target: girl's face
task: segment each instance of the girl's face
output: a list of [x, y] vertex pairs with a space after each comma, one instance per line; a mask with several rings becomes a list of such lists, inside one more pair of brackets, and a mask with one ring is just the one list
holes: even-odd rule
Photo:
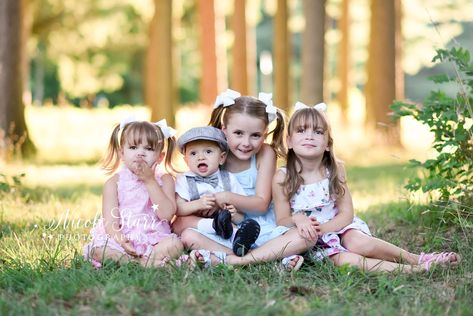
[[150, 167], [153, 167], [154, 164], [159, 163], [162, 158], [161, 152], [151, 146], [147, 143], [146, 138], [142, 138], [140, 143], [136, 144], [133, 140], [128, 139], [125, 143], [121, 150], [121, 158], [124, 164], [131, 170], [135, 170], [135, 169], [139, 163], [144, 162]]
[[230, 152], [237, 158], [241, 160], [248, 160], [259, 151], [266, 137], [267, 127], [264, 121], [258, 118], [244, 114], [233, 114], [229, 119], [227, 125], [222, 125], [222, 130], [226, 137]]
[[317, 126], [311, 126], [307, 124], [303, 125], [293, 126], [291, 133], [287, 139], [288, 148], [293, 149], [296, 155], [302, 158], [311, 158], [322, 157], [325, 151], [329, 151], [330, 149], [328, 143], [328, 132], [321, 127]]

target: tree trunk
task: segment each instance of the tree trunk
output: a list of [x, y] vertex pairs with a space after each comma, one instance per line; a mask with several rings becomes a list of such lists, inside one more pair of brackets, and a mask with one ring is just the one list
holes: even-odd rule
[[235, 0], [234, 3], [233, 26], [234, 36], [233, 58], [232, 81], [232, 89], [238, 91], [243, 95], [249, 95], [248, 86], [248, 69], [247, 46], [247, 26], [245, 9], [246, 11], [246, 0]]
[[202, 63], [202, 71], [200, 87], [200, 99], [205, 104], [213, 104], [218, 93], [218, 85], [216, 45], [215, 18], [215, 11], [214, 0], [198, 0], [198, 10], [201, 39], [200, 43]]
[[302, 52], [302, 68], [301, 91], [301, 101], [307, 104], [313, 104], [321, 102], [325, 99], [323, 93], [324, 87], [323, 83], [324, 75], [324, 66], [325, 38], [325, 0], [304, 0], [304, 6], [305, 28], [303, 35]]
[[22, 77], [22, 65], [21, 61], [23, 48], [22, 43], [22, 23], [23, 19], [22, 5], [21, 1], [13, 0], [2, 0], [0, 3], [0, 106], [0, 133], [4, 133], [0, 139], [0, 143], [6, 144], [4, 150], [13, 150], [13, 152], [7, 152], [7, 154], [24, 154], [29, 155], [34, 153], [35, 149], [33, 144], [28, 137], [24, 114], [24, 105], [22, 99], [23, 86]]
[[340, 82], [340, 89], [338, 95], [338, 100], [341, 108], [342, 120], [347, 124], [347, 118], [349, 102], [350, 76], [350, 30], [349, 26], [350, 22], [350, 10], [349, 8], [350, 0], [342, 0], [342, 10], [340, 20], [340, 29], [341, 35], [339, 55], [339, 69], [338, 73]]
[[275, 98], [275, 105], [276, 105], [288, 113], [290, 103], [289, 96], [289, 58], [290, 54], [289, 35], [288, 27], [287, 23], [288, 19], [288, 13], [287, 0], [277, 0], [277, 11], [274, 20], [274, 36], [273, 40], [274, 52], [274, 65], [275, 86], [274, 90]]
[[155, 10], [153, 18], [150, 24], [149, 43], [146, 56], [145, 77], [145, 102], [151, 109], [151, 117], [152, 121], [156, 121], [165, 118], [170, 125], [175, 125], [175, 91], [173, 71], [172, 36], [172, 0], [154, 0]]
[[366, 121], [368, 129], [374, 129], [376, 138], [376, 142], [391, 145], [400, 145], [398, 129], [391, 121], [387, 114], [391, 111], [389, 107], [396, 98], [396, 35], [395, 0], [371, 0], [371, 12], [369, 53], [368, 68], [368, 79], [366, 87], [366, 98], [367, 112]]

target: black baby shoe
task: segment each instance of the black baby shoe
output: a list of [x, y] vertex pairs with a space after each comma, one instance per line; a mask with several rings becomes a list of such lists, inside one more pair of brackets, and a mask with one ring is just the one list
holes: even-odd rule
[[260, 225], [255, 220], [251, 219], [246, 219], [240, 224], [240, 228], [237, 231], [233, 243], [233, 252], [238, 256], [244, 256], [248, 251], [257, 239], [259, 235], [260, 231]]
[[231, 219], [231, 214], [228, 210], [222, 209], [217, 212], [217, 213], [213, 220], [212, 226], [218, 235], [225, 239], [229, 239], [232, 236], [233, 232], [233, 227]]

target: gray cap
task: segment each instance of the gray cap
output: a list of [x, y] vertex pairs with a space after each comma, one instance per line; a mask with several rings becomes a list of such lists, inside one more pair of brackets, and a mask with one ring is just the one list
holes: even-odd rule
[[228, 145], [224, 134], [221, 130], [211, 126], [205, 126], [203, 127], [198, 127], [192, 128], [187, 131], [182, 135], [181, 135], [177, 141], [178, 148], [181, 153], [184, 153], [185, 145], [193, 141], [200, 140], [205, 140], [212, 141], [216, 142], [223, 151], [228, 152]]

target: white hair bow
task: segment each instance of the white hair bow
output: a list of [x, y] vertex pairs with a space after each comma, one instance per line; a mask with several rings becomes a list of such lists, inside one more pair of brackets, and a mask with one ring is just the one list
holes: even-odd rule
[[226, 90], [219, 95], [217, 97], [214, 104], [214, 108], [217, 108], [221, 106], [226, 107], [234, 104], [235, 103], [235, 99], [241, 96], [239, 92], [229, 89]]
[[169, 138], [175, 136], [177, 132], [175, 129], [167, 125], [167, 123], [166, 119], [163, 119], [159, 121], [154, 123], [156, 125], [160, 128], [165, 138]]
[[126, 125], [130, 123], [138, 121], [134, 115], [129, 115], [121, 120], [120, 125], [120, 130], [123, 130]]
[[260, 92], [258, 95], [258, 99], [263, 102], [266, 106], [266, 112], [268, 115], [268, 119], [270, 123], [276, 119], [277, 115], [277, 109], [278, 108], [273, 105], [272, 97], [272, 93], [268, 93]]
[[297, 111], [305, 108], [309, 108], [311, 107], [321, 112], [326, 112], [327, 108], [327, 105], [324, 103], [320, 103], [313, 106], [308, 106], [305, 104], [301, 102], [296, 102], [295, 106], [294, 107], [294, 111]]

